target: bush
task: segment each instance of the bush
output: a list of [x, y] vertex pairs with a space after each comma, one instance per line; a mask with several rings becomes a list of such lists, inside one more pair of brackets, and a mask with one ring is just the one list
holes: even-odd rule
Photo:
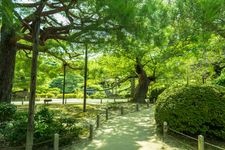
[[50, 88], [47, 90], [49, 94], [50, 93], [51, 93], [55, 95], [60, 94], [60, 89], [58, 88]]
[[151, 103], [156, 102], [156, 101], [158, 97], [166, 88], [164, 87], [157, 87], [153, 89], [152, 89], [150, 93], [149, 100]]
[[55, 95], [52, 93], [48, 92], [47, 94], [46, 92], [46, 97], [51, 98], [55, 98]]
[[[72, 94], [65, 94], [65, 97], [66, 99], [71, 98], [76, 98], [76, 94], [70, 93]], [[63, 96], [63, 94], [59, 94], [58, 93], [57, 98], [62, 98]]]
[[0, 103], [0, 122], [3, 122], [12, 120], [13, 117], [16, 111], [16, 106], [12, 104], [6, 103]]
[[66, 136], [70, 135], [74, 137], [78, 137], [78, 136], [81, 132], [82, 131], [81, 127], [78, 127], [77, 124], [78, 123], [77, 119], [74, 118], [70, 116], [62, 115], [58, 120], [57, 122], [60, 123], [60, 124], [62, 127], [60, 132], [62, 136]]
[[157, 125], [160, 126], [163, 124], [163, 121], [167, 121], [170, 127], [178, 131], [191, 135], [195, 135], [202, 134], [205, 136], [218, 138], [225, 139], [225, 99], [224, 94], [225, 89], [221, 87], [217, 86], [212, 86], [206, 85], [204, 86], [189, 86], [175, 87], [167, 89], [160, 95], [156, 104], [156, 108], [155, 117]]
[[[83, 95], [83, 91], [76, 91], [75, 93], [75, 97], [78, 98], [83, 98], [84, 94]], [[87, 96], [88, 96], [88, 95], [87, 94]]]
[[47, 123], [52, 123], [53, 121], [53, 113], [46, 107], [41, 107], [40, 110], [39, 109], [35, 115], [35, 118], [34, 118], [36, 122]]
[[41, 107], [37, 112], [35, 115], [35, 131], [34, 135], [36, 143], [37, 142], [39, 142], [50, 139], [53, 137], [54, 133], [58, 133], [58, 127], [59, 127], [55, 121], [54, 123], [53, 116], [54, 114], [49, 109], [45, 107]]
[[24, 144], [26, 139], [27, 125], [27, 118], [28, 114], [25, 112], [16, 112], [16, 113], [13, 120], [7, 123], [5, 127], [2, 130], [2, 132], [6, 141], [9, 142], [10, 145], [13, 146], [23, 145]]
[[45, 93], [43, 94], [37, 94], [37, 97], [40, 98], [46, 98], [46, 94]]
[[75, 98], [76, 96], [76, 94], [65, 94], [65, 98]]
[[[82, 128], [77, 126], [78, 121], [71, 116], [66, 116], [65, 114], [61, 114], [61, 116], [56, 117], [56, 114], [55, 114], [50, 110], [46, 107], [40, 107], [35, 115], [34, 120], [35, 118], [34, 142], [35, 144], [41, 142], [52, 139], [54, 134], [58, 133], [63, 137], [69, 137], [62, 143], [67, 143], [72, 141], [73, 139], [78, 137], [78, 135], [82, 132]], [[28, 116], [27, 112], [17, 112], [14, 116], [13, 120], [9, 121], [5, 124], [4, 128], [0, 128], [0, 135], [2, 134], [5, 141], [11, 146], [17, 146], [24, 145], [26, 140], [27, 124], [28, 121], [27, 116]], [[1, 143], [0, 146], [2, 146]]]
[[56, 96], [52, 93], [48, 93], [50, 92], [47, 93], [37, 94], [37, 97], [42, 98], [54, 98]]
[[225, 86], [225, 74], [222, 74], [222, 75], [218, 77], [218, 78], [213, 81], [213, 83], [214, 83], [221, 86]]
[[105, 92], [95, 92], [94, 94], [90, 95], [90, 98], [97, 98], [95, 99], [99, 98], [97, 99], [103, 98], [107, 97], [106, 96]]

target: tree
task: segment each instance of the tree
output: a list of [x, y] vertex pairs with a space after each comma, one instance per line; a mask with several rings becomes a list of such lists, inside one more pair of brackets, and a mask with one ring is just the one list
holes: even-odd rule
[[[78, 87], [78, 83], [82, 81], [80, 81], [81, 79], [81, 77], [76, 75], [73, 74], [75, 73], [68, 73], [68, 75], [66, 77], [66, 83], [65, 92], [67, 93], [71, 93], [75, 91]], [[59, 88], [61, 92], [63, 91], [62, 86], [63, 88], [63, 78], [62, 76], [58, 76], [58, 77], [53, 79], [50, 84], [50, 86], [49, 84], [50, 88]]]
[[[106, 53], [108, 54], [101, 53], [97, 53], [97, 56], [94, 56], [94, 58], [90, 58], [89, 61], [89, 80], [88, 84], [91, 85], [96, 85], [96, 84], [100, 86], [104, 89], [107, 94], [107, 96], [112, 97], [120, 96], [120, 94], [127, 95], [131, 92], [127, 90], [130, 88], [130, 83], [128, 79], [133, 78], [137, 75], [134, 75], [134, 66], [133, 68], [134, 63], [135, 62], [128, 58], [121, 55], [116, 55], [112, 53]], [[123, 93], [119, 93], [122, 92], [123, 90]]]
[[5, 102], [9, 103], [11, 100], [11, 95], [12, 83], [14, 72], [15, 65], [16, 49], [16, 30], [13, 19], [13, 11], [14, 7], [12, 1], [10, 0], [2, 0], [1, 4], [2, 16], [1, 36], [0, 45], [0, 102]]
[[31, 27], [33, 28], [31, 30], [33, 42], [32, 55], [32, 60], [31, 73], [30, 92], [29, 106], [28, 115], [28, 121], [26, 139], [26, 150], [32, 150], [33, 148], [33, 144], [34, 126], [34, 110], [35, 104], [36, 90], [37, 74], [38, 56], [39, 50], [38, 48], [39, 44], [40, 26], [41, 22], [41, 18], [40, 16], [46, 4], [46, 1], [42, 0], [44, 1], [40, 1], [40, 4], [37, 8], [34, 14], [34, 18], [33, 18]]
[[[132, 24], [128, 26], [128, 22], [135, 18], [131, 15], [135, 13], [137, 1], [136, 3], [134, 0], [128, 2], [126, 1], [101, 1], [103, 2], [95, 1], [91, 1], [87, 0], [82, 2], [72, 1], [62, 1], [46, 2], [45, 9], [40, 15], [42, 21], [41, 24], [40, 34], [39, 38], [40, 44], [39, 46], [40, 52], [44, 52], [52, 55], [61, 60], [65, 62], [66, 60], [59, 56], [62, 52], [69, 53], [75, 53], [75, 50], [70, 50], [68, 51], [63, 48], [63, 51], [52, 48], [52, 43], [55, 45], [62, 46], [62, 41], [66, 41], [78, 43], [94, 43], [103, 42], [110, 39], [110, 35], [129, 28], [131, 32], [133, 27]], [[16, 9], [13, 11], [16, 18], [20, 22], [20, 26], [18, 28], [19, 33], [16, 36], [15, 41], [17, 50], [28, 50], [32, 51], [32, 24], [34, 16], [33, 8], [40, 6], [40, 2], [27, 3], [19, 1], [21, 2], [15, 2]], [[12, 80], [13, 74], [8, 75], [9, 84], [5, 84], [3, 89], [2, 87], [0, 91], [4, 89], [9, 89], [9, 92], [0, 92], [4, 94], [3, 98], [4, 97], [10, 95], [11, 89]], [[124, 10], [120, 12], [123, 13], [124, 17], [120, 19], [120, 14], [114, 13], [119, 11], [117, 10]], [[3, 53], [1, 60], [0, 58], [1, 63], [4, 63], [6, 58]], [[15, 64], [15, 59], [12, 59], [10, 63]], [[3, 74], [7, 72], [7, 70], [2, 70], [1, 73]], [[55, 20], [56, 16], [60, 17], [62, 19]], [[8, 54], [11, 56], [15, 56], [15, 54]], [[67, 46], [70, 44], [68, 42]], [[14, 69], [10, 67], [12, 70]], [[50, 49], [47, 48], [51, 47]]]
[[[11, 15], [13, 11], [16, 18], [20, 21], [19, 34], [17, 35], [10, 36], [14, 43], [9, 44], [14, 46], [13, 52], [7, 47], [3, 48], [4, 44], [7, 45], [7, 41], [1, 39], [2, 44], [0, 51], [6, 50], [9, 53], [0, 53], [1, 54], [0, 64], [8, 65], [5, 59], [7, 54], [14, 57], [10, 61], [13, 67], [9, 66], [11, 70], [2, 70], [0, 75], [6, 74], [10, 71], [14, 70], [15, 62], [16, 48], [29, 50], [33, 51], [32, 60], [31, 78], [30, 89], [29, 112], [27, 134], [26, 150], [32, 149], [33, 143], [34, 109], [36, 88], [37, 64], [38, 54], [39, 50], [51, 54], [60, 59], [63, 59], [59, 56], [60, 50], [55, 52], [47, 49], [48, 42], [57, 41], [60, 46], [62, 41], [65, 41], [81, 43], [89, 42], [90, 43], [95, 43], [110, 37], [110, 34], [116, 31], [126, 28], [125, 21], [131, 21], [132, 17], [121, 18], [113, 12], [118, 12], [121, 6], [125, 8], [123, 12], [125, 15], [134, 12], [136, 2], [134, 1], [125, 2], [117, 0], [118, 1], [106, 1], [102, 2], [94, 1], [89, 1], [89, 0], [81, 2], [74, 1], [64, 2], [62, 0], [51, 2], [44, 0], [39, 0], [41, 1], [30, 3], [22, 3], [24, 2], [15, 3], [17, 10], [10, 10]], [[11, 94], [13, 73], [12, 73], [7, 77], [8, 81], [8, 85], [6, 84], [0, 90], [8, 89], [7, 93], [0, 92], [3, 95], [0, 99], [5, 96], [7, 97]], [[56, 14], [60, 15], [66, 21], [62, 22], [54, 18]], [[8, 98], [6, 102], [10, 102], [10, 98]], [[117, 2], [120, 7], [117, 7]], [[9, 18], [13, 20], [13, 17]], [[7, 27], [3, 25], [2, 27]], [[68, 52], [72, 53], [73, 51]]]
[[[125, 36], [118, 35], [120, 40], [119, 45], [120, 48], [115, 50], [114, 52], [120, 55], [123, 55], [131, 59], [135, 62], [135, 71], [138, 78], [138, 84], [134, 92], [133, 101], [143, 103], [145, 103], [145, 99], [148, 89], [148, 87], [151, 81], [155, 81], [156, 77], [155, 76], [155, 70], [154, 63], [150, 57], [155, 55], [154, 49], [158, 48], [159, 49], [163, 49], [168, 43], [167, 36], [171, 36], [166, 31], [169, 25], [170, 21], [169, 11], [165, 4], [159, 1], [155, 0], [153, 1], [146, 1], [143, 4], [136, 17], [136, 21], [137, 26], [136, 30], [133, 34], [129, 34]], [[148, 63], [153, 64], [151, 70], [151, 75], [147, 75], [145, 68]]]
[[[192, 72], [197, 69], [198, 69], [198, 73], [196, 74], [202, 77], [198, 79], [203, 83], [205, 83], [206, 78], [210, 77], [211, 73], [212, 72], [210, 68], [214, 65], [214, 69], [218, 67], [220, 71], [222, 66], [217, 66], [217, 62], [221, 62], [222, 57], [218, 57], [217, 52], [222, 48], [220, 45], [224, 38], [225, 33], [224, 26], [224, 11], [225, 5], [223, 0], [214, 1], [210, 0], [206, 0], [202, 1], [202, 0], [191, 1], [175, 0], [172, 7], [176, 8], [175, 10], [173, 23], [175, 28], [174, 33], [174, 38], [180, 46], [178, 46], [181, 51], [182, 49], [185, 53], [194, 54], [193, 58], [197, 59], [198, 62], [192, 62], [188, 68]], [[215, 41], [217, 39], [221, 41], [217, 43], [219, 44], [214, 45], [213, 40]], [[182, 44], [182, 48], [180, 47]], [[214, 59], [213, 61], [212, 56]]]

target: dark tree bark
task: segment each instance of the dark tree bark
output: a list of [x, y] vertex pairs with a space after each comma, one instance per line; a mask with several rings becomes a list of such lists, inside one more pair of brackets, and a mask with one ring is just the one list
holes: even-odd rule
[[34, 113], [35, 101], [36, 89], [37, 71], [38, 52], [39, 38], [38, 38], [40, 30], [40, 20], [38, 17], [35, 22], [32, 24], [34, 25], [33, 30], [33, 49], [32, 60], [31, 75], [30, 92], [29, 106], [28, 115], [28, 124], [27, 128], [26, 145], [26, 150], [32, 150], [33, 144], [34, 125]]
[[46, 0], [42, 0], [39, 7], [37, 9], [35, 13], [35, 17], [32, 23], [32, 29], [33, 47], [32, 60], [31, 73], [30, 92], [29, 106], [28, 115], [27, 136], [26, 134], [26, 150], [32, 150], [33, 148], [34, 127], [34, 115], [36, 91], [37, 72], [38, 62], [38, 58], [39, 48], [38, 50], [39, 43], [40, 29], [41, 19], [40, 15], [44, 8], [46, 3]]
[[148, 89], [148, 87], [150, 83], [150, 82], [155, 80], [155, 79], [154, 75], [153, 77], [148, 77], [144, 69], [143, 68], [142, 64], [137, 59], [136, 66], [136, 72], [138, 75], [138, 84], [135, 90], [134, 97], [133, 96], [133, 101], [139, 103], [146, 103], [146, 101], [145, 100]]
[[[3, 13], [2, 20], [0, 47], [0, 102], [5, 102], [10, 103], [11, 101], [12, 86], [13, 82], [14, 72], [15, 65], [16, 51], [16, 38], [15, 29], [13, 28], [12, 19], [11, 21], [5, 13]], [[5, 0], [1, 3], [3, 3], [3, 5], [7, 3], [7, 4], [11, 2], [9, 0], [8, 2]], [[12, 11], [12, 9], [8, 9], [8, 11]]]

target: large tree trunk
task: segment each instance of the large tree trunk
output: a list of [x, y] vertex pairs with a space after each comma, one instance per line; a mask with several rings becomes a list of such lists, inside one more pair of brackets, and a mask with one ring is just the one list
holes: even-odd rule
[[138, 84], [135, 90], [134, 96], [133, 97], [133, 101], [139, 103], [146, 103], [145, 99], [146, 97], [146, 95], [148, 91], [148, 87], [151, 81], [154, 81], [155, 78], [153, 77], [148, 77], [144, 69], [143, 68], [142, 64], [137, 59], [136, 66], [136, 72], [138, 75]]
[[[15, 30], [13, 27], [12, 21], [11, 18], [4, 13], [3, 12], [2, 21], [0, 47], [0, 102], [5, 102], [10, 103], [11, 101], [11, 97], [13, 81], [15, 64], [16, 54], [16, 37]], [[11, 2], [7, 0], [3, 0], [3, 5], [7, 3], [7, 4]], [[12, 11], [12, 9], [7, 10], [10, 11]]]

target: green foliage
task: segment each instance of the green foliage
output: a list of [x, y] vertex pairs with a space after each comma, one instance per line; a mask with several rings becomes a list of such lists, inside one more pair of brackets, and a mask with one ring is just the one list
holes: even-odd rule
[[203, 86], [182, 86], [172, 87], [164, 91], [159, 97], [156, 106], [155, 117], [157, 125], [162, 126], [163, 121], [168, 121], [169, 127], [178, 131], [191, 135], [195, 135], [202, 134], [207, 137], [214, 137], [218, 138], [225, 139], [225, 98], [224, 93], [225, 95], [225, 90], [223, 87], [208, 85]]
[[78, 98], [83, 98], [84, 94], [84, 92], [82, 91], [76, 91], [75, 93], [75, 97]]
[[[80, 96], [76, 94], [71, 93], [69, 94], [65, 94], [65, 98], [68, 98], [66, 99], [71, 98], [82, 98], [83, 96], [81, 91], [81, 95]], [[64, 97], [63, 96], [63, 94], [59, 94], [55, 97], [60, 98]]]
[[50, 98], [54, 98], [55, 96], [55, 94], [51, 93], [46, 93], [46, 97]]
[[[78, 89], [78, 83], [80, 82], [81, 78], [80, 76], [74, 75], [70, 73], [70, 75], [69, 73], [66, 77], [66, 81], [65, 92], [68, 93], [74, 92], [77, 87]], [[53, 79], [49, 86], [51, 87], [49, 88], [59, 88], [61, 93], [63, 90], [63, 80], [64, 80], [63, 76], [59, 76], [59, 77]]]
[[53, 121], [53, 113], [50, 111], [49, 110], [47, 107], [41, 107], [39, 111], [35, 114], [35, 121], [42, 123], [52, 123]]
[[[66, 136], [71, 138], [66, 140], [68, 141], [66, 142], [71, 141], [78, 137], [78, 135], [82, 132], [82, 128], [77, 126], [77, 120], [70, 116], [65, 115], [60, 112], [60, 116], [56, 117], [57, 114], [45, 107], [39, 107], [35, 116], [35, 124], [34, 141], [35, 143], [42, 142], [46, 140], [50, 140], [52, 139], [54, 134], [59, 133], [62, 137]], [[26, 134], [25, 134], [27, 130], [27, 118], [28, 114], [25, 112], [16, 112], [16, 113], [12, 119], [14, 120], [8, 121], [0, 130], [0, 134], [4, 135], [4, 140], [8, 142], [9, 142], [10, 146], [16, 146], [25, 144]]]
[[77, 126], [77, 124], [78, 120], [73, 117], [65, 115], [65, 113], [63, 116], [63, 113], [61, 117], [60, 117], [58, 121], [59, 123], [62, 127], [60, 131], [61, 134], [65, 136], [68, 136], [69, 135], [73, 137], [78, 138], [78, 135], [81, 133], [82, 129], [81, 127]]
[[0, 103], [0, 122], [10, 121], [13, 117], [16, 111], [16, 106], [12, 104], [4, 103]]
[[11, 146], [23, 145], [25, 143], [27, 127], [27, 118], [28, 114], [25, 112], [17, 112], [15, 115], [14, 119], [6, 124], [6, 125], [2, 130], [2, 134], [3, 134], [6, 141], [10, 143]]
[[223, 86], [225, 87], [225, 75], [223, 73], [222, 75], [218, 77], [218, 78], [214, 80], [214, 83], [218, 85]]
[[97, 98], [97, 99], [101, 98], [105, 98], [106, 96], [105, 92], [103, 91], [98, 91], [94, 93], [95, 94], [90, 95], [90, 98]]
[[156, 87], [150, 91], [149, 101], [151, 102], [155, 102], [160, 94], [167, 88], [164, 87]]
[[48, 88], [47, 93], [53, 93], [51, 94], [56, 95], [60, 93], [60, 89], [56, 88]]
[[45, 107], [41, 107], [37, 112], [35, 115], [35, 134], [34, 132], [35, 141], [38, 142], [50, 139], [53, 137], [54, 133], [57, 133], [59, 126], [56, 122], [53, 121], [53, 116], [54, 114], [49, 109]]

